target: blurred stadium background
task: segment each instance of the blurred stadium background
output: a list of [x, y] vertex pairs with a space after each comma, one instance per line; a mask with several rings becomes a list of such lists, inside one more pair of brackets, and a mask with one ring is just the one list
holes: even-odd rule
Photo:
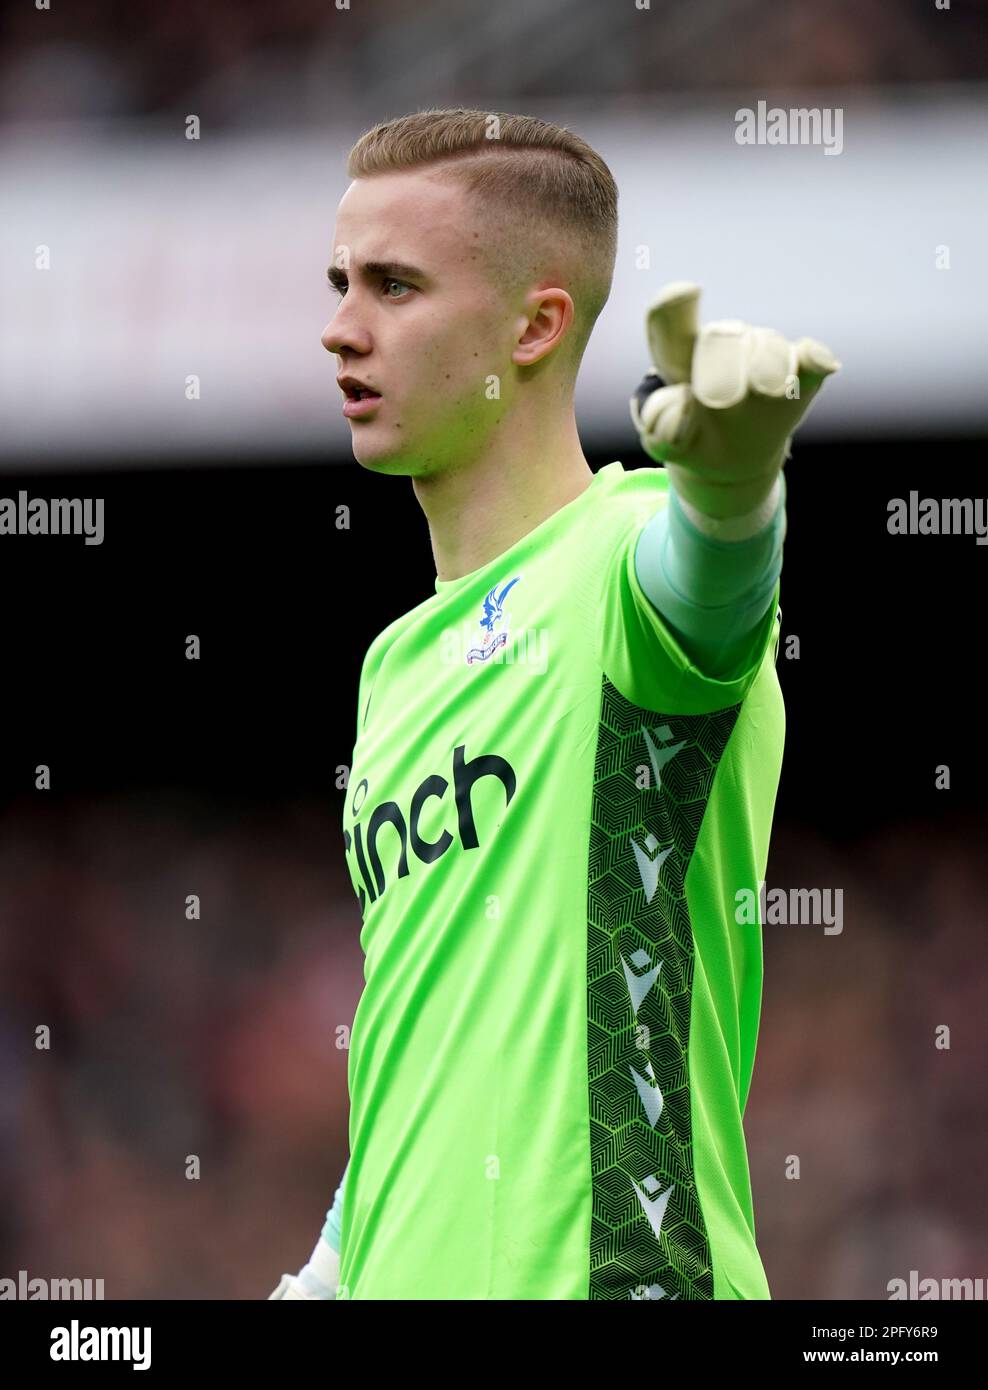
[[[986, 68], [983, 4], [716, 1], [691, 4], [496, 3], [243, 3], [127, 5], [106, 2], [50, 10], [4, 6], [0, 58], [0, 495], [104, 496], [106, 540], [2, 538], [5, 747], [0, 815], [0, 1185], [0, 1273], [104, 1277], [107, 1297], [259, 1298], [308, 1255], [347, 1158], [346, 1033], [360, 989], [359, 916], [342, 860], [340, 771], [352, 753], [357, 677], [365, 646], [386, 623], [433, 591], [428, 531], [407, 481], [368, 476], [352, 462], [331, 361], [317, 341], [331, 308], [323, 280], [349, 144], [373, 122], [428, 105], [524, 111], [574, 127], [603, 153], [621, 186], [621, 239], [614, 291], [584, 361], [577, 412], [590, 462], [644, 466], [626, 401], [645, 367], [643, 308], [668, 279], [699, 280], [705, 318], [738, 316], [829, 342], [845, 365], [811, 416], [787, 471], [790, 518], [782, 592], [783, 636], [800, 636], [800, 660], [779, 660], [789, 731], [767, 885], [843, 888], [844, 932], [765, 926], [765, 1002], [747, 1121], [759, 1244], [775, 1299], [883, 1299], [892, 1277], [985, 1275], [988, 1138], [982, 692], [977, 678], [985, 554], [972, 537], [889, 537], [885, 504], [894, 495], [983, 496]], [[841, 110], [844, 148], [737, 145], [734, 112], [759, 103]], [[34, 791], [36, 764], [52, 766], [52, 791]], [[203, 660], [183, 659], [189, 632], [202, 636]], [[202, 896], [202, 920], [185, 920], [186, 894]], [[202, 1180], [185, 1179], [186, 1154], [202, 1157]], [[952, 790], [933, 789], [937, 765], [950, 765]], [[52, 1027], [51, 1052], [32, 1045], [39, 1024]], [[337, 505], [351, 508], [351, 530], [334, 528]], [[188, 375], [201, 377], [201, 400], [184, 398]], [[953, 1046], [937, 1050], [933, 1030], [947, 1024]]]

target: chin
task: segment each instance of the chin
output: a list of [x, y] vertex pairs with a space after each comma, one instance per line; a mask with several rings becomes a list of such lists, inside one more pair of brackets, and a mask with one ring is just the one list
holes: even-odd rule
[[392, 451], [380, 447], [376, 448], [370, 440], [363, 440], [355, 435], [352, 441], [353, 456], [359, 465], [371, 472], [392, 475], [406, 475], [412, 472], [412, 467], [405, 453]]

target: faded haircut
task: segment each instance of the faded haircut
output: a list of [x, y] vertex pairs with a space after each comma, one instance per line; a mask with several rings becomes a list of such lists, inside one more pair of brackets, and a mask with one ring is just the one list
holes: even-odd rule
[[582, 138], [567, 129], [529, 116], [453, 108], [423, 110], [378, 124], [360, 137], [348, 156], [347, 173], [351, 179], [428, 167], [464, 188], [476, 205], [484, 235], [481, 247], [492, 281], [508, 295], [564, 265], [575, 310], [568, 359], [575, 372], [611, 288], [617, 247], [618, 189], [606, 162]]

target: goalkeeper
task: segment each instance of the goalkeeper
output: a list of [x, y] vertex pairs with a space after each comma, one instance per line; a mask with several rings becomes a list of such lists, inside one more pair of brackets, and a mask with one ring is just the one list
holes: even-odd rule
[[355, 743], [342, 823], [346, 859], [362, 918], [365, 984], [354, 1018], [349, 1057], [350, 1163], [311, 1259], [271, 1297], [386, 1299], [769, 1299], [758, 1249], [742, 1121], [754, 1067], [762, 982], [761, 928], [734, 908], [764, 877], [786, 725], [776, 666], [789, 437], [836, 361], [824, 346], [727, 319], [700, 327], [696, 285], [671, 284], [646, 313], [651, 366], [630, 407], [650, 468], [588, 467], [576, 430], [572, 391], [587, 339], [610, 291], [617, 246], [617, 191], [606, 164], [578, 135], [529, 117], [459, 110], [420, 112], [375, 126], [351, 151], [328, 279], [341, 299], [321, 341], [336, 357], [355, 459], [370, 471], [408, 476], [428, 522], [437, 574], [434, 593], [396, 618], [369, 646], [360, 672]]

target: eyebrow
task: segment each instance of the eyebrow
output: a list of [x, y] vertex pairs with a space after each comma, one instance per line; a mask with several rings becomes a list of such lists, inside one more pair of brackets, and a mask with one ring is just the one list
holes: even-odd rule
[[[403, 280], [407, 278], [423, 280], [429, 278], [424, 271], [410, 264], [394, 261], [366, 261], [357, 271], [365, 277], [385, 276]], [[347, 272], [336, 266], [330, 266], [326, 272], [328, 282], [335, 288], [341, 288], [348, 283]]]

